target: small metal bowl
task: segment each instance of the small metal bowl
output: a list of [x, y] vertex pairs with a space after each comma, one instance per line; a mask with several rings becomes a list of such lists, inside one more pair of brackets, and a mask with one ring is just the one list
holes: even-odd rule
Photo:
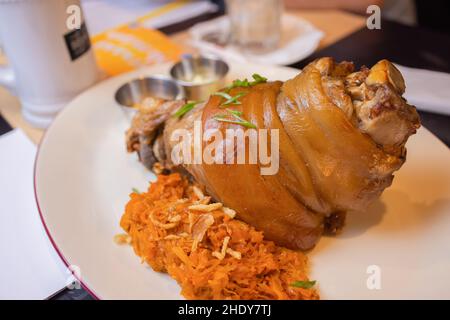
[[130, 119], [134, 116], [137, 110], [135, 107], [137, 104], [142, 103], [144, 99], [149, 97], [158, 98], [169, 100], [184, 99], [184, 92], [183, 88], [170, 78], [163, 76], [151, 76], [149, 77], [144, 77], [133, 80], [122, 85], [115, 93], [115, 99], [118, 104], [121, 105], [123, 110]]
[[177, 83], [183, 87], [188, 100], [205, 100], [209, 98], [210, 94], [219, 90], [224, 86], [225, 78], [229, 70], [228, 64], [224, 61], [215, 57], [201, 56], [194, 57], [190, 55], [186, 55], [170, 69], [170, 74], [177, 82]]

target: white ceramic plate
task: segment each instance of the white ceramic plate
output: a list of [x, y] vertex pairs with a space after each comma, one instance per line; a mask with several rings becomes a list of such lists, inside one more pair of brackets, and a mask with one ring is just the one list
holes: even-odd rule
[[[46, 133], [39, 149], [35, 167], [35, 188], [37, 201], [44, 224], [53, 243], [65, 262], [79, 267], [81, 279], [85, 287], [98, 297], [108, 299], [178, 299], [180, 290], [175, 281], [165, 274], [157, 273], [143, 265], [130, 247], [115, 245], [112, 237], [121, 231], [119, 221], [132, 187], [145, 189], [154, 176], [139, 163], [136, 156], [125, 152], [124, 133], [128, 126], [126, 118], [113, 99], [114, 91], [125, 82], [141, 75], [167, 73], [168, 65], [163, 65], [142, 70], [107, 80], [80, 95], [61, 112]], [[396, 175], [393, 185], [365, 212], [350, 215], [344, 232], [339, 236], [322, 238], [317, 247], [310, 253], [312, 278], [317, 280], [322, 299], [334, 299], [450, 298], [450, 153], [447, 147], [423, 127], [408, 142], [408, 160]], [[248, 77], [255, 71], [272, 79], [286, 80], [297, 73], [294, 69], [231, 64], [229, 79]], [[380, 273], [380, 289], [371, 290], [366, 286], [368, 281], [373, 270]]]

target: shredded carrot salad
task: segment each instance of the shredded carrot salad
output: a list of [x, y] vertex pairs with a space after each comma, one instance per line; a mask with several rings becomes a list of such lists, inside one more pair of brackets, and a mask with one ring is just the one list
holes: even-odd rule
[[132, 192], [120, 224], [127, 234], [117, 236], [116, 241], [120, 243], [131, 243], [136, 254], [156, 271], [167, 273], [179, 283], [182, 289], [181, 294], [187, 299], [318, 299], [319, 295], [314, 288], [298, 287], [295, 283], [309, 283], [306, 275], [307, 257], [302, 253], [276, 246], [273, 242], [264, 240], [263, 233], [236, 219], [234, 210], [225, 207], [220, 203], [210, 203], [210, 197], [204, 195], [201, 189], [191, 184], [178, 174], [159, 175], [157, 181], [151, 184], [146, 193]]

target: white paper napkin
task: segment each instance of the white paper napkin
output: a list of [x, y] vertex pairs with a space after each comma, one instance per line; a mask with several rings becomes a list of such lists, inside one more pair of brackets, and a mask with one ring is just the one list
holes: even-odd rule
[[407, 67], [396, 64], [405, 79], [406, 85], [406, 91], [405, 96], [409, 103], [415, 105], [420, 110], [433, 112], [450, 115], [450, 74], [446, 73]]
[[44, 299], [66, 286], [66, 281], [70, 278], [70, 274], [50, 243], [39, 217], [34, 195], [33, 182], [33, 170], [36, 148], [21, 130], [16, 129], [0, 137], [0, 271], [0, 299]]
[[214, 54], [226, 60], [243, 63], [248, 62], [273, 65], [287, 65], [297, 62], [310, 55], [317, 47], [324, 33], [317, 29], [306, 20], [285, 13], [282, 18], [282, 37], [279, 47], [275, 50], [269, 53], [261, 54], [244, 54], [236, 47], [232, 45], [228, 45], [224, 47], [202, 40], [206, 34], [213, 33], [227, 34], [230, 28], [229, 20], [226, 16], [217, 18], [209, 21], [198, 24], [190, 29], [191, 40], [191, 44], [198, 48], [203, 52]]

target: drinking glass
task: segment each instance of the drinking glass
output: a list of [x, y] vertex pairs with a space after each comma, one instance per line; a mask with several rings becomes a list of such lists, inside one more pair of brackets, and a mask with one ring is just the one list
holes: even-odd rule
[[244, 53], [264, 53], [276, 49], [281, 37], [281, 17], [283, 9], [282, 0], [226, 0], [227, 12], [230, 22], [231, 41], [236, 45], [240, 47]]

